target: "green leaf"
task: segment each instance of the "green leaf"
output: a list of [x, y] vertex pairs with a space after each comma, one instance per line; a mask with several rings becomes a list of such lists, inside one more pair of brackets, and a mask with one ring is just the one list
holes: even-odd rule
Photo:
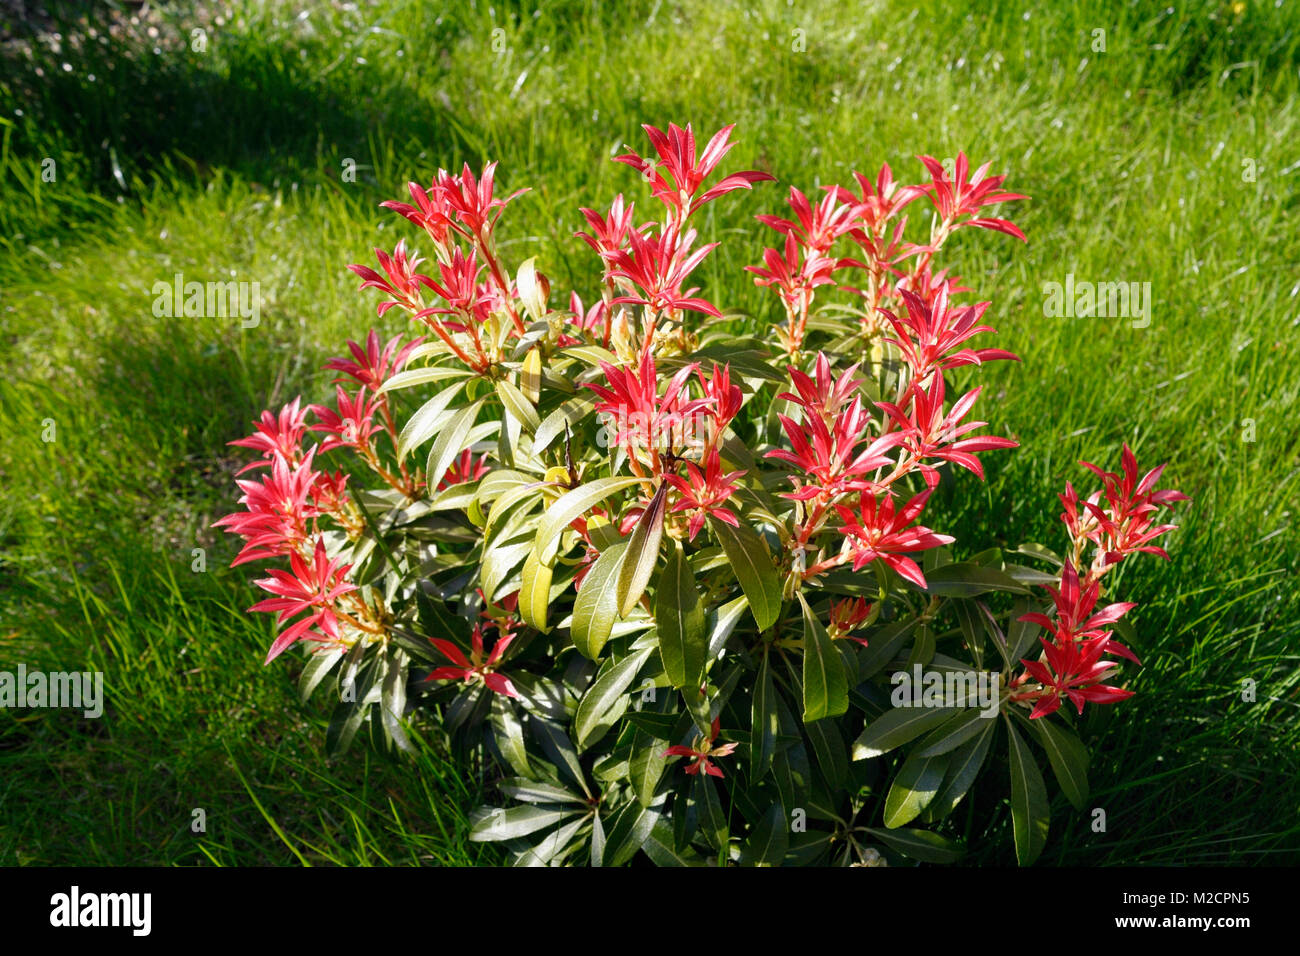
[[535, 550], [526, 557], [521, 575], [521, 588], [518, 603], [519, 612], [525, 623], [545, 633], [548, 629], [546, 623], [549, 605], [553, 569], [539, 560]]
[[369, 706], [358, 702], [340, 702], [333, 711], [326, 735], [326, 750], [331, 756], [344, 754], [349, 747], [367, 713]]
[[473, 842], [495, 842], [526, 836], [567, 819], [581, 811], [560, 809], [551, 809], [528, 805], [508, 809], [480, 807], [471, 814], [471, 826], [468, 839]]
[[597, 367], [602, 361], [614, 365], [618, 365], [619, 361], [617, 356], [608, 350], [598, 346], [579, 345], [565, 348], [558, 353], [559, 356], [575, 358], [590, 366]]
[[301, 702], [305, 703], [322, 681], [343, 656], [345, 652], [345, 648], [338, 647], [334, 648], [324, 648], [311, 655], [299, 679], [299, 689]]
[[520, 369], [519, 376], [519, 389], [526, 399], [535, 406], [540, 399], [544, 374], [542, 363], [542, 353], [536, 348], [531, 348], [526, 355]]
[[[662, 714], [643, 710], [630, 712], [626, 715], [629, 723], [663, 741], [668, 741], [680, 736], [678, 732], [678, 725], [681, 719], [678, 714]], [[685, 726], [680, 729], [684, 732]]]
[[530, 435], [534, 435], [541, 422], [536, 409], [519, 388], [505, 379], [498, 379], [495, 384], [496, 391], [507, 411], [511, 415], [519, 422]]
[[536, 781], [529, 779], [516, 777], [503, 779], [497, 786], [503, 794], [522, 803], [537, 804], [564, 804], [569, 803], [584, 804], [584, 797], [550, 783]]
[[749, 606], [759, 630], [763, 631], [775, 624], [781, 609], [782, 586], [765, 541], [745, 523], [736, 528], [710, 517], [710, 528], [723, 549], [748, 601]]
[[549, 721], [532, 717], [528, 723], [550, 763], [558, 770], [567, 772], [572, 782], [582, 789], [585, 793], [589, 793], [577, 754], [570, 739], [562, 728]]
[[601, 478], [569, 491], [547, 507], [541, 521], [533, 551], [541, 563], [549, 565], [553, 563], [557, 553], [561, 536], [571, 523], [595, 506], [617, 492], [639, 483], [642, 479], [623, 477]]
[[427, 459], [426, 476], [427, 487], [434, 490], [442, 480], [450, 466], [466, 447], [467, 438], [474, 425], [476, 417], [483, 403], [482, 398], [455, 412], [440, 430]]
[[902, 827], [895, 829], [887, 829], [865, 828], [867, 833], [893, 849], [913, 859], [923, 862], [942, 864], [957, 862], [964, 854], [964, 847], [933, 832], [914, 828]]
[[1017, 860], [1021, 866], [1031, 865], [1040, 854], [1045, 844], [1049, 826], [1050, 808], [1043, 778], [1030, 749], [1016, 731], [1009, 716], [1004, 715], [1010, 742], [1009, 750], [1013, 828]]
[[364, 695], [358, 693], [360, 680], [366, 660], [367, 647], [358, 641], [345, 655], [342, 668], [339, 675], [339, 690], [341, 695], [347, 686], [351, 685], [351, 694], [348, 700], [364, 700]]
[[773, 775], [783, 806], [810, 808], [810, 780], [811, 772], [805, 748], [801, 739], [796, 743], [778, 750], [773, 759]]
[[533, 485], [540, 488], [541, 484], [534, 476], [523, 472], [504, 468], [491, 470], [479, 483], [477, 497], [480, 502], [487, 502], [495, 499], [512, 489], [525, 485]]
[[588, 390], [564, 402], [544, 419], [536, 430], [533, 447], [535, 453], [540, 454], [558, 437], [564, 433], [566, 426], [573, 427], [591, 412], [598, 398], [595, 393]]
[[917, 625], [916, 618], [908, 618], [888, 625], [877, 632], [869, 634], [867, 647], [859, 656], [858, 680], [863, 681], [874, 676], [893, 660]]
[[1036, 569], [1016, 564], [1007, 563], [1003, 566], [1002, 570], [1019, 583], [1027, 587], [1055, 586], [1059, 581], [1060, 575], [1040, 571]]
[[664, 756], [663, 741], [637, 727], [633, 737], [632, 752], [628, 764], [628, 775], [639, 802], [647, 808], [653, 804], [657, 787], [666, 767], [668, 758]]
[[750, 756], [750, 784], [757, 784], [770, 769], [779, 731], [779, 716], [775, 699], [776, 692], [771, 672], [771, 652], [765, 647], [755, 684], [752, 705], [752, 718]]
[[789, 843], [789, 827], [782, 805], [774, 802], [767, 809], [752, 829], [741, 850], [740, 861], [741, 865], [751, 865], [763, 864], [773, 866], [780, 865], [785, 856]]
[[1007, 634], [1008, 656], [1012, 662], [1016, 662], [1028, 655], [1042, 629], [1039, 624], [1021, 621], [1021, 617], [1030, 612], [1032, 606], [1025, 601], [1017, 604], [1011, 615]]
[[641, 847], [654, 864], [661, 867], [696, 867], [705, 865], [704, 860], [696, 853], [688, 847], [681, 850], [676, 849], [674, 837], [671, 826], [663, 819], [659, 818]]
[[699, 826], [709, 844], [716, 850], [722, 851], [729, 843], [729, 825], [727, 817], [712, 777], [702, 772], [696, 775], [692, 790], [699, 818]]
[[604, 850], [606, 842], [606, 836], [598, 809], [592, 816], [591, 855], [590, 861], [592, 867], [603, 867]]
[[374, 394], [379, 395], [399, 389], [445, 380], [451, 378], [468, 378], [473, 374], [470, 369], [458, 367], [434, 366], [424, 368], [408, 369], [393, 375], [387, 379]]
[[925, 573], [927, 584], [926, 593], [944, 597], [971, 597], [991, 591], [1000, 591], [1025, 594], [1030, 590], [997, 568], [970, 563], [954, 563], [941, 566]]
[[1089, 757], [1087, 749], [1072, 731], [1051, 721], [1047, 716], [1029, 721], [1029, 726], [1047, 753], [1055, 776], [1067, 798], [1076, 810], [1084, 811], [1089, 790], [1087, 773]]
[[997, 721], [988, 721], [980, 735], [968, 741], [952, 753], [944, 782], [939, 793], [927, 808], [925, 818], [929, 823], [941, 820], [952, 811], [972, 786], [987, 757], [994, 735]]
[[800, 592], [804, 626], [803, 684], [803, 719], [805, 723], [844, 714], [848, 707], [848, 686], [842, 660], [825, 628], [812, 612], [807, 602]]
[[681, 546], [679, 542], [670, 550], [667, 563], [660, 577], [655, 597], [654, 610], [659, 639], [659, 650], [666, 674], [673, 687], [698, 689], [703, 673], [707, 648], [704, 612], [691, 570], [684, 557]]
[[743, 594], [720, 606], [709, 609], [706, 614], [707, 627], [709, 631], [707, 657], [711, 660], [720, 654], [748, 604], [746, 597]]
[[631, 701], [626, 691], [652, 652], [648, 648], [619, 660], [610, 658], [580, 700], [574, 717], [573, 732], [577, 751], [581, 753], [602, 738], [612, 725], [622, 717]]
[[523, 724], [508, 697], [494, 694], [491, 712], [491, 723], [493, 730], [493, 739], [498, 750], [514, 772], [523, 776], [531, 776], [534, 772], [529, 761], [523, 734]]
[[[476, 482], [469, 481], [447, 486], [441, 491], [435, 491], [427, 502], [430, 512], [449, 510], [468, 511], [478, 500], [478, 486]], [[472, 438], [464, 443], [466, 447], [473, 443]]]
[[1013, 552], [1045, 560], [1059, 568], [1063, 565], [1063, 558], [1054, 551], [1040, 544], [1034, 543], [1023, 543]]
[[408, 754], [415, 754], [415, 749], [409, 740], [401, 723], [406, 704], [407, 656], [401, 648], [390, 644], [384, 656], [386, 671], [383, 678], [380, 705], [380, 718], [383, 731], [397, 748]]
[[912, 821], [927, 807], [939, 791], [950, 757], [946, 754], [926, 757], [914, 751], [904, 762], [897, 774], [886, 797], [884, 812], [884, 825], [890, 829], [895, 829]]
[[616, 745], [616, 750], [596, 759], [592, 769], [592, 774], [596, 779], [605, 784], [612, 784], [623, 781], [629, 774], [629, 762], [627, 758], [627, 747], [622, 745]]
[[538, 280], [535, 262], [536, 257], [530, 257], [519, 266], [516, 277], [516, 292], [528, 315], [533, 321], [541, 320], [545, 313], [545, 298], [541, 284]]
[[625, 618], [636, 605], [644, 592], [657, 563], [662, 534], [668, 484], [662, 482], [637, 524], [629, 540], [628, 551], [619, 574], [618, 589], [620, 615]]
[[543, 837], [539, 842], [519, 852], [512, 864], [518, 866], [559, 866], [565, 858], [580, 848], [583, 841], [579, 834], [586, 822], [586, 814], [576, 818]]
[[482, 529], [486, 538], [513, 524], [517, 524], [519, 516], [531, 513], [542, 500], [541, 482], [513, 486], [496, 497], [488, 512]]
[[456, 695], [450, 704], [444, 708], [442, 723], [446, 729], [455, 732], [463, 728], [475, 726], [489, 709], [492, 702], [488, 699], [496, 696], [481, 683], [467, 687], [458, 687]]
[[891, 709], [866, 726], [855, 742], [853, 748], [853, 761], [879, 756], [920, 736], [954, 715], [955, 708], [938, 708], [910, 707]]
[[532, 554], [532, 536], [526, 530], [511, 539], [500, 538], [490, 541], [485, 548], [479, 565], [480, 579], [485, 597], [495, 601], [502, 586], [509, 579], [516, 568]]
[[828, 720], [820, 720], [805, 724], [805, 731], [811, 743], [813, 752], [823, 777], [833, 791], [837, 791], [844, 786], [850, 771], [847, 748], [837, 722]]
[[933, 629], [927, 624], [922, 623], [915, 629], [915, 640], [905, 665], [905, 669], [910, 671], [917, 664], [924, 666], [930, 663], [936, 653], [937, 641]]
[[759, 348], [745, 348], [736, 343], [723, 342], [704, 346], [689, 355], [667, 357], [663, 360], [662, 367], [666, 369], [677, 369], [690, 362], [698, 361], [706, 365], [710, 362], [720, 365], [730, 365], [733, 381], [740, 376], [759, 378], [784, 385], [788, 382], [786, 373], [776, 369], [766, 361], [770, 354], [763, 348], [766, 344], [750, 339], [748, 344], [759, 345]]
[[402, 460], [412, 450], [431, 438], [439, 428], [444, 419], [447, 408], [464, 387], [465, 382], [459, 382], [434, 396], [412, 415], [400, 432], [398, 439], [397, 457]]
[[790, 845], [787, 854], [790, 864], [796, 866], [813, 866], [826, 865], [828, 853], [833, 846], [841, 846], [841, 843], [834, 843], [835, 834], [826, 829], [791, 833], [789, 840]]
[[997, 714], [983, 718], [981, 709], [969, 708], [960, 712], [950, 720], [944, 722], [918, 744], [918, 752], [924, 756], [936, 756], [954, 750], [992, 725]]
[[660, 817], [658, 809], [643, 807], [638, 801], [632, 801], [621, 809], [616, 815], [608, 831], [605, 850], [605, 864], [611, 866], [620, 866], [629, 861], [644, 844]]
[[967, 648], [973, 657], [977, 669], [982, 666], [983, 637], [984, 631], [977, 608], [972, 606], [972, 602], [966, 600], [956, 599], [949, 602], [956, 615]]
[[601, 553], [624, 540], [619, 531], [618, 525], [611, 522], [601, 523], [597, 521], [588, 521], [587, 528], [587, 533], [592, 545]]
[[416, 603], [420, 628], [427, 637], [447, 638], [467, 646], [471, 637], [471, 627], [465, 619], [453, 613], [441, 598], [431, 596], [416, 590]]
[[618, 578], [627, 546], [625, 542], [620, 542], [601, 553], [582, 582], [582, 587], [574, 601], [571, 625], [571, 636], [578, 651], [591, 660], [596, 660], [606, 644], [618, 615], [617, 596]]
[[695, 802], [693, 785], [675, 792], [673, 797], [671, 823], [673, 833], [674, 847], [679, 851], [687, 850], [694, 840], [698, 829], [698, 809]]

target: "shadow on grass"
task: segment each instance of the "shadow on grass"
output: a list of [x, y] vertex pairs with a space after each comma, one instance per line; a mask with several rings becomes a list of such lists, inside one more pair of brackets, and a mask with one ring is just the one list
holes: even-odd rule
[[[354, 64], [346, 48], [327, 63], [328, 48], [305, 33], [299, 43], [261, 43], [256, 31], [226, 30], [202, 4], [190, 11], [125, 8], [96, 4], [57, 4], [48, 18], [7, 21], [9, 38], [0, 45], [0, 126], [10, 163], [22, 160], [20, 180], [39, 178], [52, 160], [50, 175], [75, 184], [82, 195], [59, 195], [54, 207], [59, 213], [43, 219], [26, 209], [8, 225], [31, 240], [65, 236], [120, 200], [140, 199], [141, 186], [160, 176], [173, 184], [204, 183], [218, 170], [266, 187], [341, 178], [344, 160], [355, 162], [361, 182], [373, 166], [375, 150], [398, 134], [434, 156], [474, 156], [475, 149], [436, 108], [411, 109], [410, 94], [390, 83], [370, 87]], [[0, 189], [30, 190], [12, 183]]]

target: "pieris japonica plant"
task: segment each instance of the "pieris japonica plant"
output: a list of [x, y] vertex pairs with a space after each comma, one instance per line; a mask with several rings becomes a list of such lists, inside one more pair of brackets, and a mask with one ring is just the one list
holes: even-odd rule
[[[957, 860], [969, 822], [946, 822], [976, 782], [1009, 792], [1016, 854], [1026, 864], [1040, 853], [1049, 827], [1045, 764], [1075, 808], [1085, 807], [1088, 756], [1072, 722], [1086, 708], [1126, 699], [1121, 661], [1135, 662], [1124, 604], [1103, 599], [1113, 569], [1170, 529], [1157, 515], [1185, 496], [1155, 487], [1161, 468], [1142, 474], [1126, 446], [1117, 473], [1084, 463], [1102, 486], [1086, 496], [1066, 484], [1063, 547], [982, 548], [931, 528], [926, 508], [941, 482], [956, 490], [985, 477], [980, 455], [1016, 447], [974, 418], [981, 388], [968, 385], [984, 364], [1017, 357], [987, 344], [986, 312], [936, 260], [959, 229], [1025, 235], [987, 207], [1023, 198], [960, 154], [949, 167], [923, 156], [924, 181], [900, 185], [887, 167], [811, 198], [791, 187], [788, 216], [758, 216], [775, 240], [749, 272], [779, 298], [779, 324], [756, 331], [692, 278], [718, 243], [700, 241], [694, 224], [702, 207], [774, 178], [760, 171], [717, 173], [732, 144], [727, 126], [699, 150], [691, 127], [646, 128], [653, 152], [617, 156], [650, 184], [649, 211], [618, 195], [605, 212], [583, 209], [583, 240], [602, 264], [600, 287], [560, 296], [533, 259], [508, 265], [496, 236], [503, 210], [523, 192], [500, 195], [493, 164], [409, 186], [411, 201], [383, 203], [414, 225], [421, 256], [404, 242], [353, 272], [414, 330], [368, 337], [325, 366], [339, 375], [333, 404], [289, 403], [237, 443], [259, 454], [238, 481], [243, 509], [217, 522], [246, 542], [234, 563], [270, 560], [257, 610], [276, 615], [268, 662], [295, 645], [306, 651], [302, 694], [326, 687], [336, 702], [327, 743], [341, 751], [361, 732], [380, 746], [409, 750], [411, 726], [441, 727], [470, 772], [483, 773], [493, 805], [475, 810], [471, 839], [501, 842], [518, 863], [801, 864]], [[912, 204], [931, 207], [927, 235], [908, 229]]]

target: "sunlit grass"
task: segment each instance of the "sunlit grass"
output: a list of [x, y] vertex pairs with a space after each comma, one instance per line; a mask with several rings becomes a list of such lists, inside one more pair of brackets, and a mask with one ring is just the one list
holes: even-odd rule
[[[914, 15], [888, 5], [670, 4], [448, 5], [400, 2], [348, 12], [335, 5], [241, 4], [200, 53], [172, 45], [157, 55], [123, 41], [7, 62], [0, 89], [0, 349], [10, 372], [0, 384], [0, 664], [104, 669], [111, 709], [97, 722], [52, 711], [0, 715], [0, 863], [469, 863], [481, 853], [464, 838], [478, 783], [446, 760], [430, 727], [417, 759], [388, 761], [360, 748], [338, 762], [323, 758], [323, 705], [298, 703], [289, 661], [263, 669], [267, 624], [242, 613], [254, 600], [246, 569], [226, 569], [234, 549], [209, 527], [232, 503], [235, 459], [225, 447], [263, 407], [328, 391], [320, 363], [374, 323], [374, 300], [343, 267], [411, 232], [376, 205], [439, 167], [497, 159], [506, 187], [533, 186], [503, 221], [504, 254], [515, 262], [535, 253], [558, 289], [589, 289], [597, 264], [573, 235], [580, 205], [604, 206], [617, 191], [648, 201], [633, 173], [606, 160], [646, 122], [738, 123], [735, 166], [769, 169], [783, 181], [711, 205], [702, 225], [724, 243], [700, 271], [709, 295], [761, 332], [775, 304], [740, 271], [768, 242], [750, 216], [779, 209], [787, 183], [807, 190], [889, 162], [901, 177], [915, 174], [917, 153], [988, 159], [1031, 199], [1014, 213], [1030, 244], [986, 233], [955, 242], [955, 269], [991, 307], [999, 342], [1025, 359], [982, 370], [981, 416], [1022, 448], [991, 456], [988, 485], [964, 477], [930, 521], [969, 545], [1061, 540], [1055, 495], [1067, 479], [1086, 484], [1079, 457], [1114, 467], [1122, 440], [1194, 498], [1169, 544], [1174, 562], [1135, 561], [1122, 580], [1140, 638], [1135, 700], [1091, 713], [1093, 803], [1108, 813], [1105, 834], [1059, 800], [1045, 861], [1065, 863], [1277, 862], [1298, 857], [1296, 498], [1300, 331], [1296, 71], [1300, 18], [1287, 6], [1195, 3], [1167, 15], [1145, 5], [943, 4]], [[155, 318], [150, 288], [180, 272], [188, 279], [259, 281], [265, 298], [260, 321]], [[1042, 285], [1077, 280], [1151, 282], [1152, 322], [1045, 317]], [[1009, 814], [992, 782], [965, 822], [976, 861], [1011, 862]], [[184, 7], [165, 15], [183, 37], [198, 20]], [[191, 831], [193, 809], [206, 808], [207, 833]], [[1242, 701], [1244, 680], [1257, 682], [1255, 702]]]

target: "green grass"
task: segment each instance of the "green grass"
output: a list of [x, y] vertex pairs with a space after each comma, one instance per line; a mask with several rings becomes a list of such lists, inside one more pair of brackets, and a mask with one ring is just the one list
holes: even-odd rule
[[[984, 370], [983, 416], [1023, 447], [991, 456], [988, 484], [964, 479], [927, 523], [958, 534], [961, 547], [1030, 540], [1061, 544], [1055, 495], [1067, 478], [1086, 485], [1079, 458], [1115, 465], [1123, 440], [1194, 498], [1169, 544], [1174, 562], [1134, 561], [1121, 582], [1141, 637], [1135, 700], [1089, 711], [1083, 730], [1094, 744], [1092, 804], [1108, 812], [1105, 834], [1057, 798], [1046, 863], [1276, 863], [1300, 860], [1296, 500], [1300, 327], [1298, 211], [1300, 14], [1271, 4], [1152, 4], [950, 3], [915, 13], [889, 4], [665, 4], [392, 4], [238, 4], [222, 24], [186, 5], [162, 12], [160, 42], [135, 29], [73, 48], [74, 22], [61, 25], [62, 50], [8, 48], [0, 75], [0, 414], [0, 666], [103, 669], [110, 708], [97, 722], [59, 711], [0, 712], [0, 863], [466, 863], [497, 858], [466, 840], [465, 812], [479, 799], [473, 772], [452, 765], [431, 728], [416, 760], [387, 760], [361, 748], [335, 762], [323, 756], [325, 705], [298, 703], [290, 661], [262, 668], [269, 623], [242, 613], [255, 600], [247, 569], [227, 569], [234, 548], [209, 526], [233, 504], [231, 441], [263, 407], [328, 392], [321, 362], [372, 324], [374, 300], [343, 267], [411, 232], [376, 205], [439, 167], [498, 160], [505, 187], [533, 186], [504, 219], [505, 254], [516, 262], [535, 253], [558, 288], [590, 289], [597, 264], [577, 240], [578, 207], [645, 193], [630, 171], [606, 160], [645, 123], [739, 124], [731, 164], [769, 169], [783, 182], [710, 205], [702, 228], [724, 243], [701, 270], [709, 294], [764, 328], [775, 302], [741, 273], [768, 240], [750, 217], [780, 207], [786, 183], [809, 189], [889, 162], [901, 177], [917, 176], [916, 153], [988, 159], [1031, 199], [1015, 212], [1029, 246], [990, 233], [957, 238], [950, 263], [992, 307], [999, 343], [1025, 358]], [[262, 283], [262, 323], [153, 317], [151, 285], [178, 272], [198, 281], [233, 277]], [[1152, 323], [1044, 317], [1042, 285], [1070, 274], [1093, 281], [1151, 282]], [[970, 803], [974, 862], [1011, 862], [1010, 816], [996, 784]], [[206, 809], [207, 833], [191, 832], [192, 810]], [[207, 571], [191, 571], [192, 548], [205, 548]], [[203, 53], [189, 46], [196, 24], [208, 32]], [[1258, 682], [1256, 702], [1241, 701], [1242, 680]], [[358, 164], [357, 182], [341, 179], [345, 159]], [[40, 180], [43, 160], [54, 160], [55, 182]]]

